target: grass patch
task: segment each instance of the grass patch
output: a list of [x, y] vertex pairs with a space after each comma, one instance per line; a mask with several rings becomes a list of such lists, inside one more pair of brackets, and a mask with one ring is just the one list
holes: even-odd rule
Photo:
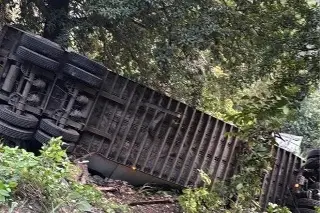
[[106, 212], [111, 213], [124, 212], [128, 212], [127, 206], [114, 203], [106, 199], [102, 193], [91, 185], [81, 184], [74, 179], [74, 175], [77, 171], [76, 166], [70, 162], [65, 151], [61, 149], [61, 138], [52, 138], [48, 144], [43, 146], [38, 157], [34, 154], [18, 148], [11, 148], [0, 144], [0, 212], [16, 212], [16, 208], [27, 208], [32, 205], [33, 212], [53, 213], [64, 212]]

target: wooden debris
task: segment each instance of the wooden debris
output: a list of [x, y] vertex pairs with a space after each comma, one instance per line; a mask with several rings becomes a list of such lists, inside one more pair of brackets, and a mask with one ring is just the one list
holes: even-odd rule
[[108, 192], [114, 192], [118, 190], [114, 187], [97, 187], [95, 188], [101, 191]]
[[127, 205], [131, 206], [144, 205], [159, 204], [171, 204], [177, 202], [177, 200], [173, 199], [163, 199], [159, 200], [152, 200], [140, 201], [132, 202]]

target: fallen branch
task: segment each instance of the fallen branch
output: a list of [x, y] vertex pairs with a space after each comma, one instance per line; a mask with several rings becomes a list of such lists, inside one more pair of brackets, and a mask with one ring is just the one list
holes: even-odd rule
[[89, 175], [88, 168], [87, 164], [83, 163], [83, 164], [78, 163], [77, 165], [81, 170], [82, 172], [79, 178], [80, 183], [82, 184], [86, 184], [88, 179], [89, 179]]
[[72, 161], [76, 163], [83, 159], [84, 159], [93, 155], [94, 154], [96, 154], [96, 152], [93, 152], [89, 153], [74, 160]]
[[101, 191], [108, 192], [113, 192], [117, 191], [117, 189], [113, 187], [97, 187], [95, 188]]
[[140, 201], [132, 202], [127, 205], [131, 206], [144, 205], [159, 204], [171, 204], [177, 202], [177, 200], [175, 199], [164, 199], [160, 200], [154, 200]]

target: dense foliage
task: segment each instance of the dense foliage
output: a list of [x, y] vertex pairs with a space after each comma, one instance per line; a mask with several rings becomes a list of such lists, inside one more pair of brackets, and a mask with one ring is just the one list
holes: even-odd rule
[[[195, 189], [188, 188], [183, 191], [183, 195], [180, 196], [179, 201], [183, 209], [187, 213], [196, 213], [200, 212], [203, 213], [216, 213], [220, 212], [225, 213], [242, 213], [240, 212], [257, 213], [262, 211], [258, 203], [253, 200], [249, 201], [254, 205], [248, 206], [244, 206], [240, 205], [234, 200], [229, 196], [227, 187], [220, 183], [218, 185], [217, 183], [213, 184], [209, 176], [200, 170], [200, 174], [204, 184], [203, 186]], [[281, 207], [275, 204], [270, 203], [266, 209], [263, 213], [292, 213], [287, 207]], [[238, 185], [237, 188], [241, 188], [243, 186]], [[240, 192], [239, 196], [243, 196]]]
[[320, 94], [318, 90], [309, 96], [301, 103], [301, 107], [299, 109], [292, 119], [284, 123], [283, 127], [283, 131], [296, 135], [303, 136], [302, 147], [300, 148], [304, 151], [307, 151], [315, 147], [320, 147]]
[[260, 92], [273, 93], [289, 96], [291, 100], [300, 101], [310, 91], [309, 87], [319, 79], [318, 51], [319, 43], [319, 9], [302, 0], [294, 1], [238, 1], [230, 0], [200, 1], [144, 0], [134, 1], [122, 0], [110, 1], [102, 0], [86, 1], [80, 0], [54, 1], [22, 0], [16, 1], [2, 0], [2, 10], [6, 9], [5, 21], [35, 32], [40, 33], [66, 46], [69, 38], [69, 46], [105, 63], [112, 69], [198, 107], [205, 106], [205, 110], [215, 113], [226, 113], [223, 104], [230, 105], [230, 100], [237, 105], [243, 88], [249, 88], [259, 80], [264, 82]]
[[82, 185], [72, 178], [76, 172], [77, 168], [69, 161], [65, 151], [60, 148], [62, 142], [59, 138], [53, 139], [48, 144], [42, 147], [41, 154], [37, 156], [22, 149], [17, 148], [10, 148], [0, 144], [0, 211], [6, 211], [1, 208], [4, 205], [13, 205], [13, 201], [19, 201], [27, 203], [31, 202], [34, 206], [39, 208], [33, 210], [37, 212], [78, 212], [93, 211], [94, 206], [110, 213], [126, 209], [126, 207], [117, 205], [107, 200], [101, 192], [89, 185]]

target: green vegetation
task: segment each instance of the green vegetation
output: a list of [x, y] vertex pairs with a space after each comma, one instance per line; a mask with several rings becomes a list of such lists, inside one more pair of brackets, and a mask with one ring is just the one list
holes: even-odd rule
[[[238, 195], [233, 204], [236, 209], [246, 209], [257, 208], [254, 202], [260, 192], [261, 176], [270, 169], [273, 159], [271, 153], [275, 141], [272, 135], [283, 131], [304, 136], [303, 149], [318, 146], [319, 123], [316, 97], [320, 74], [320, 34], [319, 30], [320, 10], [318, 5], [302, 0], [267, 1], [263, 0], [247, 1], [223, 0], [180, 1], [162, 0], [149, 1], [145, 0], [132, 1], [128, 0], [95, 0], [89, 1], [77, 0], [49, 1], [27, 0], [1, 0], [0, 9], [0, 24], [9, 23], [37, 33], [41, 33], [48, 38], [59, 43], [65, 48], [70, 47], [94, 59], [101, 61], [114, 71], [140, 82], [218, 117], [235, 124], [242, 129], [238, 136], [246, 142], [238, 158], [241, 167], [228, 185], [227, 190], [230, 196]], [[190, 213], [203, 208], [219, 208], [224, 202], [211, 203], [220, 195], [207, 192], [205, 188], [185, 191], [182, 204]]]
[[305, 99], [301, 104], [301, 106], [297, 112], [292, 119], [284, 123], [283, 127], [283, 131], [293, 134], [303, 136], [303, 139], [301, 148], [304, 152], [316, 147], [320, 147], [320, 94], [319, 89]]
[[204, 186], [197, 188], [194, 189], [190, 188], [183, 190], [183, 194], [179, 198], [179, 202], [183, 209], [188, 213], [207, 212], [211, 212], [214, 210], [220, 211], [224, 209], [225, 205], [225, 201], [221, 198], [220, 194], [215, 191], [211, 191], [210, 188], [212, 182], [210, 178], [207, 174], [200, 170], [200, 174], [202, 179], [204, 183]]
[[[205, 213], [216, 213], [220, 212], [227, 213], [236, 213], [245, 212], [256, 213], [261, 212], [261, 208], [258, 203], [253, 200], [247, 202], [253, 205], [246, 205], [247, 207], [241, 205], [229, 195], [228, 187], [226, 187], [222, 184], [213, 184], [209, 176], [202, 171], [199, 172], [204, 183], [203, 187], [196, 188], [194, 189], [188, 188], [183, 191], [183, 195], [179, 196], [179, 202], [183, 209], [187, 213], [196, 213], [200, 212]], [[289, 213], [291, 212], [288, 208], [279, 206], [275, 204], [269, 203], [265, 213]], [[238, 184], [236, 188], [239, 190], [244, 187], [242, 185]], [[240, 193], [239, 191], [238, 196], [240, 197], [247, 196]]]
[[268, 208], [267, 209], [267, 213], [290, 213], [291, 211], [286, 207], [279, 207], [278, 205], [274, 204], [269, 204]]
[[92, 211], [95, 209], [99, 209], [105, 212], [111, 212], [126, 211], [126, 206], [117, 205], [107, 200], [100, 191], [89, 185], [82, 185], [74, 180], [72, 177], [76, 171], [76, 167], [69, 161], [65, 152], [60, 146], [62, 142], [59, 138], [53, 139], [43, 147], [39, 156], [37, 156], [22, 149], [16, 148], [11, 148], [1, 145], [0, 148], [0, 209], [8, 206], [13, 210], [17, 205], [17, 201], [27, 203], [31, 202], [33, 206], [38, 208], [37, 212], [46, 212], [50, 213], [59, 212], [79, 212]]

